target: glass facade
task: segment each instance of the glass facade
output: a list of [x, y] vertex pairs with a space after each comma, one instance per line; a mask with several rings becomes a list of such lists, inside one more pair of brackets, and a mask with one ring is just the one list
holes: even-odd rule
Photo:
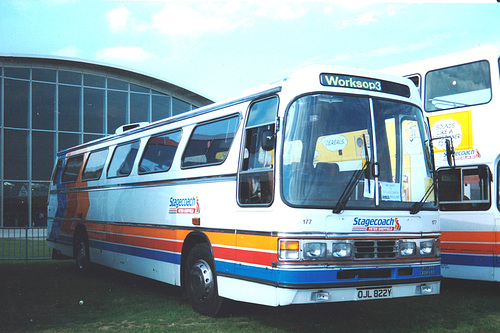
[[[47, 193], [53, 166], [57, 151], [111, 134], [121, 125], [137, 122], [151, 122], [188, 111], [211, 102], [207, 99], [204, 103], [171, 93], [166, 89], [162, 92], [157, 79], [151, 78], [152, 83], [144, 76], [142, 81], [128, 76], [126, 70], [121, 73], [115, 68], [110, 67], [108, 72], [104, 66], [100, 66], [100, 70], [95, 70], [92, 65], [87, 69], [79, 63], [73, 68], [66, 60], [64, 66], [56, 65], [38, 64], [36, 59], [31, 63], [14, 64], [10, 61], [4, 61], [0, 58], [0, 227], [44, 226], [46, 222]], [[196, 94], [189, 92], [191, 97]]]

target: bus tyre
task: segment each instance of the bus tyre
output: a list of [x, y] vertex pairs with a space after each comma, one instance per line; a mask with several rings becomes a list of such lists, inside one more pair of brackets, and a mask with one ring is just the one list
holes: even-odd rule
[[89, 251], [88, 240], [86, 236], [80, 233], [76, 238], [75, 243], [75, 257], [77, 268], [82, 272], [88, 272], [90, 269], [90, 262]]
[[217, 284], [214, 266], [214, 259], [208, 244], [197, 244], [190, 252], [188, 256], [184, 276], [186, 295], [193, 309], [200, 314], [212, 317], [216, 316], [221, 308], [222, 302], [222, 298], [218, 295]]

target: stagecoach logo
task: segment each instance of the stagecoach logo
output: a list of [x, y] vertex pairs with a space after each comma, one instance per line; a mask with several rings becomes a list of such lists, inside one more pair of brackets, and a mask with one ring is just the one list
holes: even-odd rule
[[199, 207], [198, 197], [181, 198], [177, 198], [171, 197], [169, 207], [169, 214], [198, 214], [200, 211], [200, 205]]
[[353, 226], [352, 231], [400, 231], [401, 227], [399, 223], [398, 218], [365, 218], [355, 217], [353, 222]]

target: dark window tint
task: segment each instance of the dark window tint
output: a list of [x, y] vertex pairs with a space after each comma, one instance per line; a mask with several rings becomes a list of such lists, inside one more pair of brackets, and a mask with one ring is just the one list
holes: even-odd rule
[[130, 123], [143, 122], [148, 122], [149, 104], [149, 95], [138, 94], [130, 93]]
[[127, 98], [127, 92], [109, 91], [107, 93], [107, 106], [108, 110], [107, 115], [107, 134], [113, 134], [117, 128], [125, 124], [126, 124]]
[[85, 88], [84, 91], [84, 132], [103, 133], [104, 125], [104, 90], [97, 89]]
[[40, 129], [53, 130], [54, 128], [55, 101], [56, 85], [52, 84], [40, 83], [34, 82], [32, 85], [32, 126], [36, 129]]
[[77, 145], [81, 143], [80, 140], [80, 136], [79, 134], [67, 133], [59, 133], [58, 138], [58, 151], [72, 147]]
[[55, 70], [47, 69], [32, 69], [32, 80], [37, 81], [56, 82], [56, 72]]
[[4, 179], [13, 180], [26, 180], [28, 175], [27, 167], [28, 155], [28, 131], [16, 130], [10, 130], [6, 129], [4, 132]]
[[55, 133], [51, 132], [46, 132], [32, 131], [32, 179], [37, 180], [49, 180], [52, 170], [54, 158], [54, 143]]
[[28, 123], [29, 83], [28, 81], [24, 81], [8, 79], [5, 79], [4, 104], [4, 116], [5, 118], [4, 122], [5, 126], [10, 127], [27, 128]]
[[109, 178], [126, 176], [130, 174], [139, 148], [139, 141], [126, 144], [117, 147], [113, 155], [107, 174]]
[[52, 183], [55, 184], [58, 182], [60, 174], [62, 169], [63, 159], [59, 159], [56, 164], [52, 177]]
[[59, 108], [58, 112], [59, 120], [59, 130], [68, 131], [74, 131], [76, 132], [80, 130], [80, 111], [81, 91], [81, 87], [63, 86], [59, 86]]
[[68, 84], [81, 85], [81, 80], [82, 74], [80, 73], [65, 71], [59, 71], [59, 82], [61, 83]]
[[114, 89], [128, 91], [128, 83], [124, 81], [108, 78], [108, 89]]
[[180, 100], [176, 98], [172, 98], [172, 115], [177, 115], [191, 110], [191, 106], [190, 104]]
[[84, 77], [84, 85], [87, 86], [104, 88], [105, 86], [105, 77], [94, 75], [89, 74], [85, 74]]
[[62, 175], [62, 183], [76, 182], [80, 170], [82, 165], [83, 159], [83, 155], [77, 155], [79, 156], [70, 157], [67, 162], [65, 169]]
[[146, 173], [166, 171], [170, 169], [176, 151], [181, 137], [181, 131], [174, 132], [150, 138], [145, 149], [145, 151], [139, 166], [139, 173]]
[[169, 117], [171, 113], [170, 110], [170, 97], [165, 95], [153, 95], [152, 98], [152, 121], [154, 121]]
[[226, 158], [238, 127], [240, 118], [237, 114], [236, 116], [200, 125], [194, 129], [183, 156], [182, 163], [182, 167], [196, 166], [200, 166], [223, 163]]
[[91, 153], [88, 158], [85, 168], [82, 175], [82, 181], [92, 180], [96, 180], [100, 178], [106, 159], [108, 152], [107, 148], [106, 150], [102, 150]]
[[30, 70], [29, 68], [15, 67], [5, 67], [4, 69], [4, 73], [5, 77], [8, 77], [17, 78], [30, 80]]

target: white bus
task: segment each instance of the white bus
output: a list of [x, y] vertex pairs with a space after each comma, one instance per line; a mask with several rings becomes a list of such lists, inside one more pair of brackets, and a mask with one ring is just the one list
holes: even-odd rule
[[[441, 166], [440, 175], [440, 204], [442, 270], [443, 277], [492, 281], [500, 281], [500, 241], [499, 237], [500, 217], [500, 147], [496, 135], [500, 121], [500, 91], [499, 52], [495, 46], [483, 46], [478, 48], [390, 68], [384, 71], [409, 77], [420, 89], [424, 109], [430, 123], [432, 136], [436, 138], [447, 138], [452, 140], [455, 151], [455, 163], [457, 167], [447, 167], [448, 162], [443, 143], [435, 140], [435, 151], [436, 167]], [[455, 185], [445, 183], [451, 180]]]
[[53, 174], [49, 203], [49, 245], [57, 254], [75, 257], [78, 267], [85, 271], [92, 262], [183, 287], [194, 310], [209, 316], [217, 315], [224, 298], [272, 306], [308, 303], [378, 299], [438, 294], [440, 290], [439, 221], [433, 189], [433, 169], [428, 146], [430, 134], [421, 110], [418, 93], [411, 80], [363, 70], [314, 66], [298, 72], [279, 82], [253, 91], [243, 97], [205, 107], [174, 117], [148, 124], [129, 125], [117, 130], [117, 134], [59, 152]]

